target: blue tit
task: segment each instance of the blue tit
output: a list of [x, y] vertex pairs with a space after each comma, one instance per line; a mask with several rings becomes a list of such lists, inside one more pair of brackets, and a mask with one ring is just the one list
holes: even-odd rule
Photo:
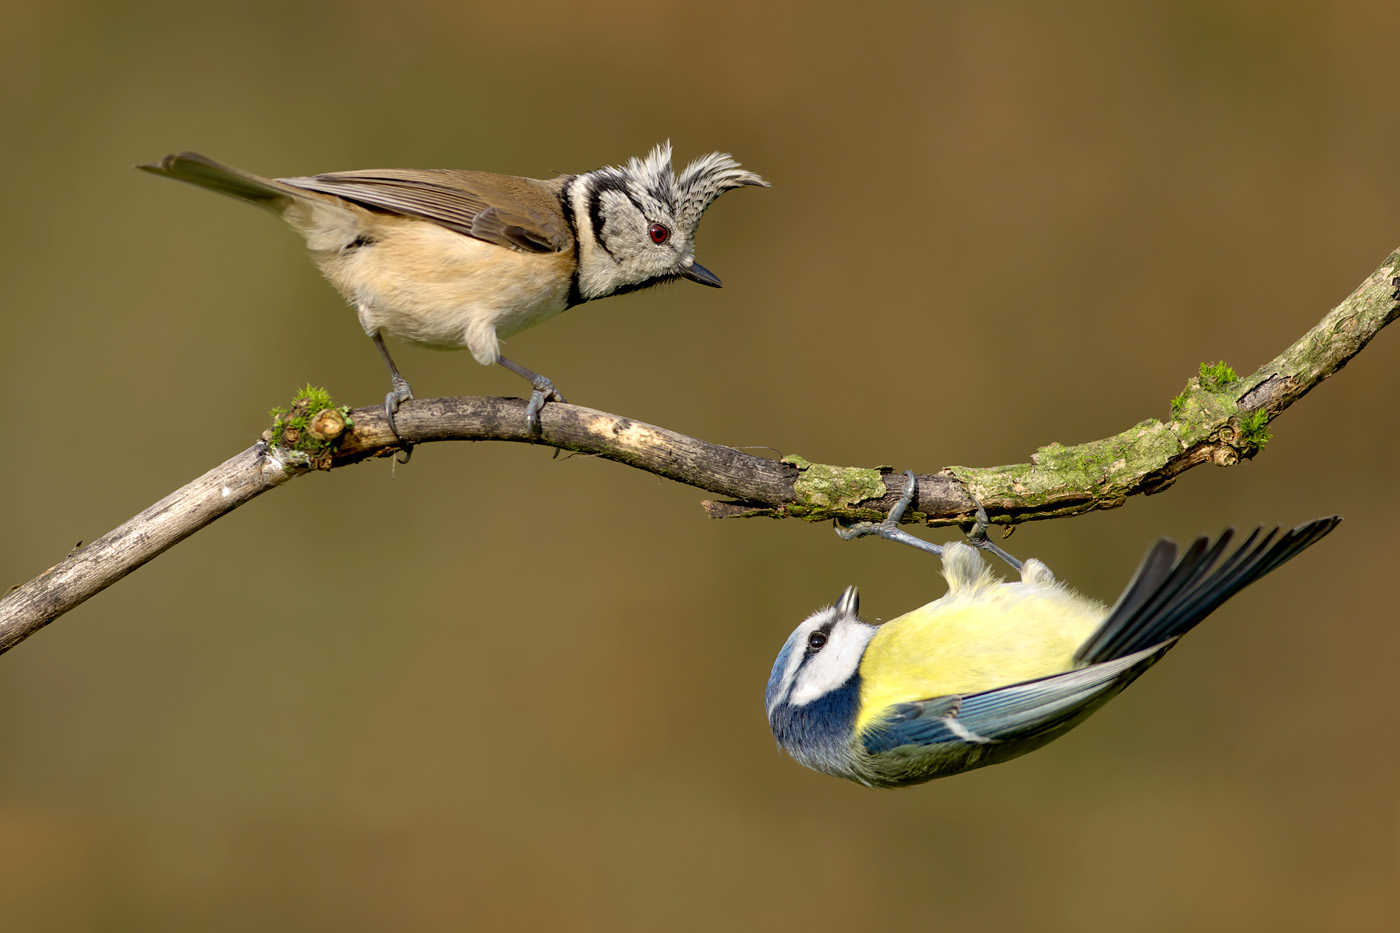
[[894, 527], [914, 492], [910, 473], [907, 494], [888, 520], [855, 533], [875, 533], [940, 554], [948, 591], [943, 597], [881, 625], [860, 619], [857, 588], [849, 586], [833, 606], [819, 610], [797, 627], [778, 654], [766, 690], [767, 715], [779, 746], [804, 766], [870, 786], [899, 788], [1016, 758], [1067, 733], [1153, 665], [1184, 635], [1230, 597], [1320, 540], [1338, 525], [1340, 517], [1319, 518], [1286, 532], [1256, 530], [1226, 556], [1233, 532], [1195, 540], [1179, 557], [1176, 543], [1164, 538], [1152, 547], [1112, 608], [1067, 589], [1040, 560], [1009, 561], [1020, 570], [1020, 580], [1004, 583], [969, 544], [930, 545]]

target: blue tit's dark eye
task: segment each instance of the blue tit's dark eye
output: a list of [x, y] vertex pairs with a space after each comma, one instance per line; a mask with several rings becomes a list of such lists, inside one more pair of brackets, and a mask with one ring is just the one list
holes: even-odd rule
[[664, 243], [670, 237], [670, 232], [667, 227], [659, 223], [651, 224], [648, 232], [651, 239], [654, 243], [659, 245]]
[[814, 631], [809, 635], [808, 642], [808, 648], [812, 651], [818, 651], [828, 642], [828, 636], [823, 631]]

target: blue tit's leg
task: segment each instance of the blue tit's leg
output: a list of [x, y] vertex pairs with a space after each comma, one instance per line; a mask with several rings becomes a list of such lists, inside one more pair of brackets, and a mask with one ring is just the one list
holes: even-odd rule
[[380, 334], [376, 332], [370, 336], [388, 367], [391, 376], [392, 390], [385, 398], [385, 410], [389, 428], [403, 451], [403, 458], [398, 462], [407, 463], [411, 457], [412, 445], [403, 441], [396, 428], [394, 417], [401, 403], [414, 398], [411, 387], [397, 369]]
[[971, 531], [966, 534], [969, 545], [985, 550], [997, 556], [1019, 573], [1022, 569], [1024, 563], [1010, 555], [987, 538], [987, 530], [990, 526], [990, 521], [980, 501], [973, 495], [973, 501], [977, 504], [976, 520]]
[[[905, 491], [885, 520], [879, 523], [867, 522], [847, 522], [837, 521], [835, 531], [844, 541], [870, 535], [878, 535], [888, 540], [909, 545], [936, 555], [941, 555], [943, 549], [939, 546], [922, 540], [898, 528], [898, 523], [916, 495], [916, 480], [912, 471], [905, 471], [908, 482]], [[977, 520], [967, 538], [969, 545], [993, 553], [1018, 572], [1022, 569], [1022, 562], [1007, 553], [989, 540], [985, 535], [990, 522], [980, 502], [974, 497], [977, 507]]]
[[837, 519], [835, 527], [836, 534], [844, 540], [851, 540], [870, 535], [877, 535], [886, 539], [918, 548], [935, 555], [941, 555], [943, 550], [941, 546], [920, 539], [902, 530], [897, 526], [907, 508], [912, 503], [916, 493], [916, 480], [912, 471], [906, 471], [905, 475], [908, 481], [904, 492], [884, 521], [877, 523], [867, 521], [850, 522]]
[[527, 419], [530, 432], [537, 437], [541, 432], [539, 414], [545, 403], [551, 400], [566, 403], [565, 399], [548, 378], [523, 367], [504, 357], [500, 357], [497, 362], [504, 367], [531, 382], [533, 390], [527, 409]]

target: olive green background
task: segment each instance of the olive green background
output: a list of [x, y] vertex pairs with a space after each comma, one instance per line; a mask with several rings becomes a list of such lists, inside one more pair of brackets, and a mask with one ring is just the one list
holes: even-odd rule
[[[697, 492], [606, 462], [511, 444], [433, 444], [396, 469], [385, 460], [298, 480], [214, 524], [0, 659], [0, 923], [7, 931], [308, 930], [1367, 930], [1388, 928], [1395, 869], [1398, 334], [1384, 333], [1346, 369], [1276, 421], [1268, 450], [1237, 469], [1195, 469], [1164, 494], [1107, 513], [1022, 527], [1007, 546], [1110, 601], [1153, 539], [1343, 513], [1335, 535], [1220, 610], [1150, 675], [1069, 737], [1020, 761], [906, 791], [875, 792], [806, 771], [776, 753], [761, 705], [770, 662], [792, 626], [855, 582], [870, 616], [889, 618], [941, 593], [935, 560], [876, 540], [844, 544], [823, 525], [705, 519]], [[718, 148], [774, 183], [725, 195], [704, 219], [697, 257], [726, 281], [722, 292], [682, 284], [585, 306], [509, 341], [509, 356], [552, 377], [570, 400], [725, 444], [773, 448], [824, 462], [920, 469], [1024, 461], [1040, 444], [1091, 440], [1158, 417], [1204, 359], [1252, 372], [1314, 323], [1400, 245], [1398, 17], [1393, 3], [630, 4], [306, 3], [216, 5], [5, 0], [0, 38], [3, 336], [0, 340], [4, 583], [22, 582], [255, 440], [269, 410], [309, 380], [352, 406], [381, 400], [389, 381], [356, 320], [277, 221], [234, 201], [137, 173], [130, 166], [187, 147], [266, 175], [386, 166], [477, 168], [539, 176], [617, 163], [669, 137], [681, 162]], [[419, 396], [521, 393], [519, 379], [460, 354], [395, 349]]]

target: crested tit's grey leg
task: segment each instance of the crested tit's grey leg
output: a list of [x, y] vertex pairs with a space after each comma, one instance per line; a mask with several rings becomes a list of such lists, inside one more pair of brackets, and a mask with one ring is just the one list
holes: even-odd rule
[[411, 387], [397, 369], [380, 334], [376, 332], [370, 336], [383, 358], [390, 372], [393, 389], [385, 398], [385, 410], [389, 428], [405, 454], [399, 463], [407, 463], [411, 457], [412, 445], [403, 441], [396, 428], [394, 417], [401, 403], [414, 398]]
[[538, 436], [541, 432], [539, 414], [545, 403], [551, 399], [566, 404], [566, 400], [549, 379], [522, 366], [504, 357], [499, 357], [498, 364], [531, 382], [533, 390], [527, 408], [527, 419], [531, 433]]
[[[918, 538], [898, 528], [898, 522], [916, 495], [916, 481], [913, 471], [906, 471], [905, 475], [908, 480], [905, 491], [885, 520], [879, 523], [867, 522], [844, 522], [837, 519], [835, 531], [845, 541], [873, 534], [895, 542], [906, 544], [936, 555], [941, 555], [943, 549], [939, 546]], [[1017, 571], [1021, 570], [1022, 562], [1011, 556], [986, 538], [986, 531], [990, 523], [981, 503], [974, 498], [978, 508], [976, 524], [967, 536], [968, 544], [996, 555]]]

